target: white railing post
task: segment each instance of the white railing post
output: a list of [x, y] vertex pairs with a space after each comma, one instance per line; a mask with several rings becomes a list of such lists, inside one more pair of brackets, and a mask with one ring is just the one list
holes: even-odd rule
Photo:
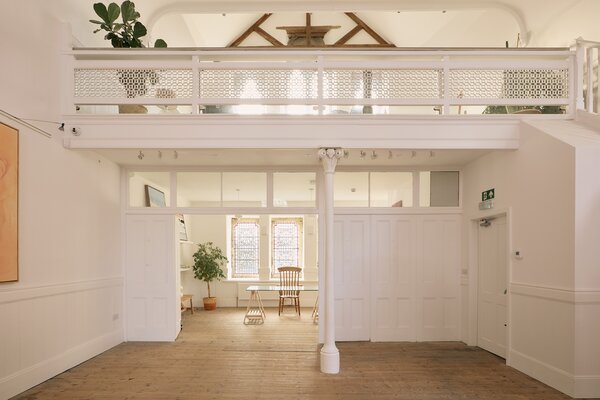
[[[600, 47], [596, 47], [597, 51], [597, 64], [596, 77], [597, 89], [596, 108], [596, 112], [600, 114]], [[593, 81], [592, 83], [592, 92], [593, 90]], [[591, 111], [594, 112], [593, 108]]]
[[199, 56], [195, 54], [192, 58], [192, 103], [192, 114], [199, 114], [200, 112], [199, 108], [200, 104], [200, 71]]
[[593, 57], [594, 47], [589, 47], [586, 52], [587, 79], [587, 97], [586, 110], [589, 112], [593, 112], [594, 107], [593, 84]]
[[585, 55], [583, 45], [577, 42], [576, 57], [576, 77], [575, 81], [576, 83], [576, 108], [583, 110], [585, 106], [584, 101], [584, 69]]
[[323, 56], [317, 56], [317, 99], [318, 115], [324, 115], [324, 73], [323, 60]]
[[449, 57], [445, 55], [442, 59], [443, 63], [443, 110], [442, 115], [450, 115], [450, 99], [449, 86], [450, 78]]
[[62, 44], [61, 49], [63, 53], [61, 57], [61, 72], [60, 81], [61, 111], [63, 115], [67, 114], [71, 114], [75, 112], [74, 92], [75, 82], [75, 59], [73, 55], [69, 54], [72, 50], [72, 32], [71, 27], [67, 22], [62, 24], [61, 38]]

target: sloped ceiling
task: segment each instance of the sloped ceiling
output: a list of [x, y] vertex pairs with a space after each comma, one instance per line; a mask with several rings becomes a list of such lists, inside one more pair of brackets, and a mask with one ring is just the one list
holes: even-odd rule
[[[209, 1], [205, 0], [189, 1], [136, 0], [136, 5], [151, 33], [151, 39], [162, 37], [170, 42], [170, 47], [225, 46], [241, 33], [264, 12], [276, 12], [271, 24], [284, 25], [303, 24], [302, 13], [310, 11], [316, 24], [335, 24], [352, 27], [352, 23], [343, 15], [343, 11], [354, 11], [373, 28], [388, 40], [400, 47], [441, 46], [457, 47], [474, 46], [480, 47], [495, 46], [502, 47], [507, 40], [513, 47], [518, 32], [528, 46], [566, 46], [571, 44], [576, 37], [582, 36], [591, 40], [600, 40], [600, 26], [597, 22], [597, 17], [600, 13], [600, 0], [416, 0], [382, 1], [335, 0], [331, 1], [309, 0], [301, 2], [294, 0], [237, 1], [233, 0]], [[92, 34], [93, 26], [87, 21], [95, 16], [92, 7], [94, 0], [35, 0], [50, 13], [70, 24], [74, 35], [84, 47], [106, 47], [108, 43], [103, 40], [101, 34]], [[343, 28], [329, 34], [331, 41], [345, 32]], [[249, 45], [263, 45], [264, 41], [252, 39]], [[286, 40], [283, 32], [268, 31]]]

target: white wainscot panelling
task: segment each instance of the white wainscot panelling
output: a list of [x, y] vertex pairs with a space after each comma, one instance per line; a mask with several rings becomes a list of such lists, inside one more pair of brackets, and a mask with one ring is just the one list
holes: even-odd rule
[[395, 215], [361, 216], [337, 215], [335, 225], [335, 284], [336, 340], [409, 341], [459, 340], [460, 329], [460, 216], [451, 214], [437, 215]]
[[8, 291], [0, 291], [0, 360], [0, 399], [8, 398], [44, 381], [118, 344], [123, 341], [122, 307], [122, 278], [102, 280], [34, 288], [26, 288]]

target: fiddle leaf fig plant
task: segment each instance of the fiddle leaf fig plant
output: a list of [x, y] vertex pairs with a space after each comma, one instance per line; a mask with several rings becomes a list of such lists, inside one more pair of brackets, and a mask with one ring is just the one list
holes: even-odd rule
[[198, 244], [198, 250], [193, 255], [194, 263], [192, 267], [193, 269], [195, 278], [206, 282], [208, 289], [208, 298], [211, 298], [210, 282], [214, 280], [219, 280], [226, 277], [222, 268], [227, 261], [227, 259], [220, 248], [216, 246], [211, 242]]
[[[143, 48], [145, 46], [141, 39], [147, 34], [147, 28], [139, 21], [140, 15], [135, 9], [135, 4], [128, 0], [123, 2], [120, 7], [117, 3], [111, 3], [107, 6], [102, 3], [95, 3], [92, 8], [101, 20], [89, 20], [100, 27], [93, 32], [96, 33], [102, 31], [109, 32], [103, 37], [107, 40], [110, 40], [113, 48]], [[159, 76], [155, 70], [147, 69], [121, 69], [117, 71], [118, 80], [124, 87], [126, 92], [127, 98], [134, 98], [138, 96], [144, 96], [148, 90], [148, 84], [155, 85], [159, 82]], [[167, 43], [162, 39], [157, 39], [154, 44], [154, 48], [167, 48]], [[118, 20], [120, 16], [122, 20]]]
[[[102, 3], [94, 3], [93, 8], [100, 20], [90, 20], [91, 23], [99, 25], [98, 29], [94, 30], [94, 34], [101, 31], [109, 32], [103, 37], [107, 40], [110, 40], [113, 48], [140, 48], [145, 46], [141, 40], [147, 33], [146, 27], [139, 21], [140, 15], [135, 9], [135, 4], [129, 0], [122, 2], [121, 6], [115, 3], [111, 3], [107, 6]], [[163, 48], [167, 47], [167, 43], [162, 39], [157, 39], [154, 44], [154, 48]], [[122, 20], [118, 21], [120, 15]]]

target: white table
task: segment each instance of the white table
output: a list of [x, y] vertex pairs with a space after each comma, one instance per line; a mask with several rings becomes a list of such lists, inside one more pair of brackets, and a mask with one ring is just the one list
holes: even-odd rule
[[[279, 292], [280, 290], [299, 291], [318, 291], [318, 284], [305, 284], [307, 285], [293, 286], [265, 285], [254, 285], [250, 286], [245, 290], [250, 292], [250, 296], [247, 307], [246, 313], [244, 319], [244, 324], [263, 324], [266, 316], [263, 304], [259, 293], [262, 291], [274, 291]], [[316, 301], [313, 311], [313, 319], [318, 315], [317, 303]]]

